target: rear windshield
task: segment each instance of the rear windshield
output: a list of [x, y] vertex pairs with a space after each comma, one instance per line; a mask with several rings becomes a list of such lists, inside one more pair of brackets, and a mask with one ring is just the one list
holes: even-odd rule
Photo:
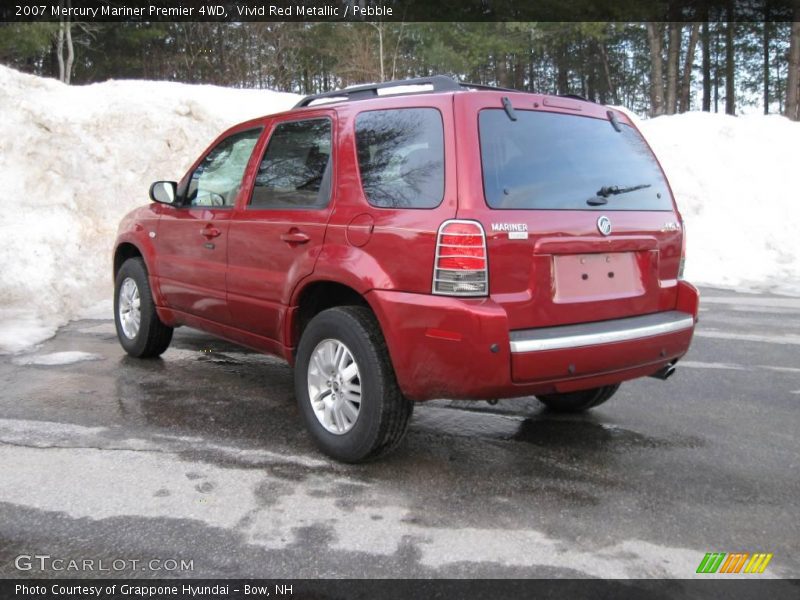
[[488, 206], [498, 209], [645, 210], [672, 210], [671, 198], [663, 175], [653, 155], [640, 135], [630, 126], [621, 123], [622, 132], [617, 132], [609, 120], [545, 112], [516, 110], [517, 120], [513, 122], [503, 109], [484, 109], [479, 114], [480, 143], [485, 195]]

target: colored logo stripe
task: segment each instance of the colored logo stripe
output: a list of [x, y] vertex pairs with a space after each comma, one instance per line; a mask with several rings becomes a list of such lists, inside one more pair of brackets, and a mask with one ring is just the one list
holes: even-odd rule
[[749, 554], [747, 553], [735, 553], [728, 555], [728, 559], [724, 563], [720, 571], [722, 573], [738, 573], [744, 564]]
[[750, 574], [763, 573], [774, 555], [771, 553], [757, 553], [753, 554], [745, 553], [706, 553], [696, 571], [697, 573], [710, 574], [716, 573], [733, 574], [737, 574], [741, 572]]
[[744, 573], [763, 573], [773, 554], [759, 553], [761, 554], [754, 554], [750, 561], [745, 568]]
[[696, 572], [699, 573], [716, 573], [720, 566], [726, 554], [727, 553], [707, 553], [701, 562]]
[[727, 558], [722, 565], [720, 572], [722, 573], [726, 573], [730, 572], [730, 567], [733, 563], [735, 566], [737, 559], [738, 561], [739, 555], [737, 554], [729, 554]]
[[706, 553], [704, 557], [698, 567], [696, 571], [696, 573], [704, 573], [706, 567], [709, 560], [712, 555], [711, 553]]

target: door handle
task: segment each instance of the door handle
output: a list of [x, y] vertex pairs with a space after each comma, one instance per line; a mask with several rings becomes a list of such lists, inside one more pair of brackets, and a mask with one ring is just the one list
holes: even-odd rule
[[288, 232], [281, 234], [280, 237], [281, 240], [290, 244], [302, 244], [306, 243], [310, 240], [309, 236], [302, 232], [294, 228]]
[[205, 228], [201, 229], [200, 234], [206, 238], [209, 239], [220, 236], [221, 235], [221, 231], [215, 227], [211, 225], [207, 225]]

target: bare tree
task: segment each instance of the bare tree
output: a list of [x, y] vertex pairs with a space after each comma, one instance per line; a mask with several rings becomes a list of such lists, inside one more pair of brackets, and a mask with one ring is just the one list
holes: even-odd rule
[[[72, 71], [74, 60], [74, 46], [72, 36], [72, 25], [71, 18], [67, 17], [65, 25], [62, 21], [62, 23], [65, 27], [67, 55], [63, 81], [68, 85], [70, 84]], [[68, 7], [71, 6], [71, 0], [67, 0]]]
[[769, 114], [770, 104], [770, 32], [769, 11], [768, 5], [765, 9], [765, 21], [763, 22], [762, 49], [763, 94], [764, 114]]
[[[65, 0], [59, 0], [59, 26], [57, 36], [56, 52], [59, 71], [59, 80], [67, 84], [70, 83], [73, 64], [74, 62], [74, 46], [72, 36], [72, 24], [70, 16], [64, 17], [63, 13], [65, 6]], [[71, 8], [71, 0], [66, 0], [66, 9]], [[65, 62], [64, 58], [64, 49], [66, 45], [67, 57]]]
[[392, 70], [391, 79], [393, 80], [397, 78], [397, 61], [401, 43], [406, 23], [403, 21], [400, 25], [400, 29], [396, 41], [395, 48], [392, 59]]
[[675, 114], [677, 108], [677, 94], [678, 68], [681, 46], [681, 39], [682, 27], [680, 23], [674, 22], [669, 22], [668, 27], [667, 75], [666, 98], [665, 114]]
[[800, 2], [796, 1], [793, 20], [790, 37], [789, 68], [787, 83], [787, 88], [785, 112], [785, 116], [791, 119], [800, 121]]
[[708, 16], [708, 9], [704, 14], [704, 20], [702, 26], [702, 63], [703, 87], [702, 110], [706, 112], [710, 112], [711, 106], [711, 97], [712, 93], [711, 78], [711, 51], [710, 36]]
[[556, 45], [556, 51], [554, 55], [556, 71], [556, 84], [557, 94], [561, 95], [565, 95], [569, 93], [569, 71], [567, 63], [568, 61], [568, 52], [569, 50], [567, 41], [559, 40]]
[[662, 31], [661, 24], [653, 22], [647, 22], [646, 27], [650, 53], [651, 63], [650, 89], [651, 107], [651, 116], [658, 116], [664, 113], [663, 59], [662, 50]]
[[735, 27], [733, 2], [728, 3], [726, 30], [725, 57], [725, 81], [726, 85], [725, 94], [725, 112], [729, 115], [735, 115], [736, 111], [735, 94], [735, 62], [734, 31]]
[[384, 62], [384, 32], [385, 24], [381, 21], [376, 22], [367, 22], [377, 31], [378, 39], [378, 49], [379, 61], [380, 81], [382, 82], [386, 81]]
[[681, 113], [690, 110], [690, 97], [691, 77], [694, 66], [695, 53], [700, 31], [700, 23], [694, 22], [691, 26], [687, 51], [685, 57], [683, 69], [682, 79], [680, 87], [680, 104], [679, 109]]
[[605, 76], [606, 86], [614, 104], [620, 104], [620, 102], [617, 89], [611, 76], [608, 54], [605, 41], [596, 42], [601, 57], [604, 75]]
[[[64, 39], [65, 35], [64, 29], [63, 18], [59, 23], [59, 27], [57, 35], [56, 51], [59, 73], [59, 81], [64, 81], [65, 68], [63, 52]], [[63, 0], [62, 1], [59, 6], [63, 5]]]

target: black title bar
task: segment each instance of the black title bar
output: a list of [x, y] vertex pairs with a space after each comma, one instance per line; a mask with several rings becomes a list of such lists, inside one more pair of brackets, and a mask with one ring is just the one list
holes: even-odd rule
[[752, 579], [704, 579], [699, 576], [691, 580], [668, 580], [526, 579], [474, 580], [466, 579], [342, 580], [237, 580], [229, 579], [207, 580], [175, 579], [170, 580], [134, 579], [110, 579], [102, 580], [76, 579], [0, 580], [0, 597], [6, 600], [72, 600], [94, 598], [101, 600], [139, 600], [146, 599], [169, 600], [315, 600], [332, 599], [396, 600], [461, 599], [478, 600], [552, 598], [567, 598], [574, 600], [605, 598], [620, 600], [695, 598], [729, 600], [767, 598], [771, 600], [796, 599], [799, 591], [798, 580]]
[[442, 21], [614, 21], [618, 22], [639, 21], [790, 21], [800, 19], [800, 9], [794, 0], [449, 0], [185, 0], [15, 0], [3, 0], [0, 10], [0, 20], [10, 22], [57, 21], [68, 18], [74, 21], [95, 22], [209, 21], [214, 22], [279, 21], [335, 22], [358, 21], [417, 22]]

